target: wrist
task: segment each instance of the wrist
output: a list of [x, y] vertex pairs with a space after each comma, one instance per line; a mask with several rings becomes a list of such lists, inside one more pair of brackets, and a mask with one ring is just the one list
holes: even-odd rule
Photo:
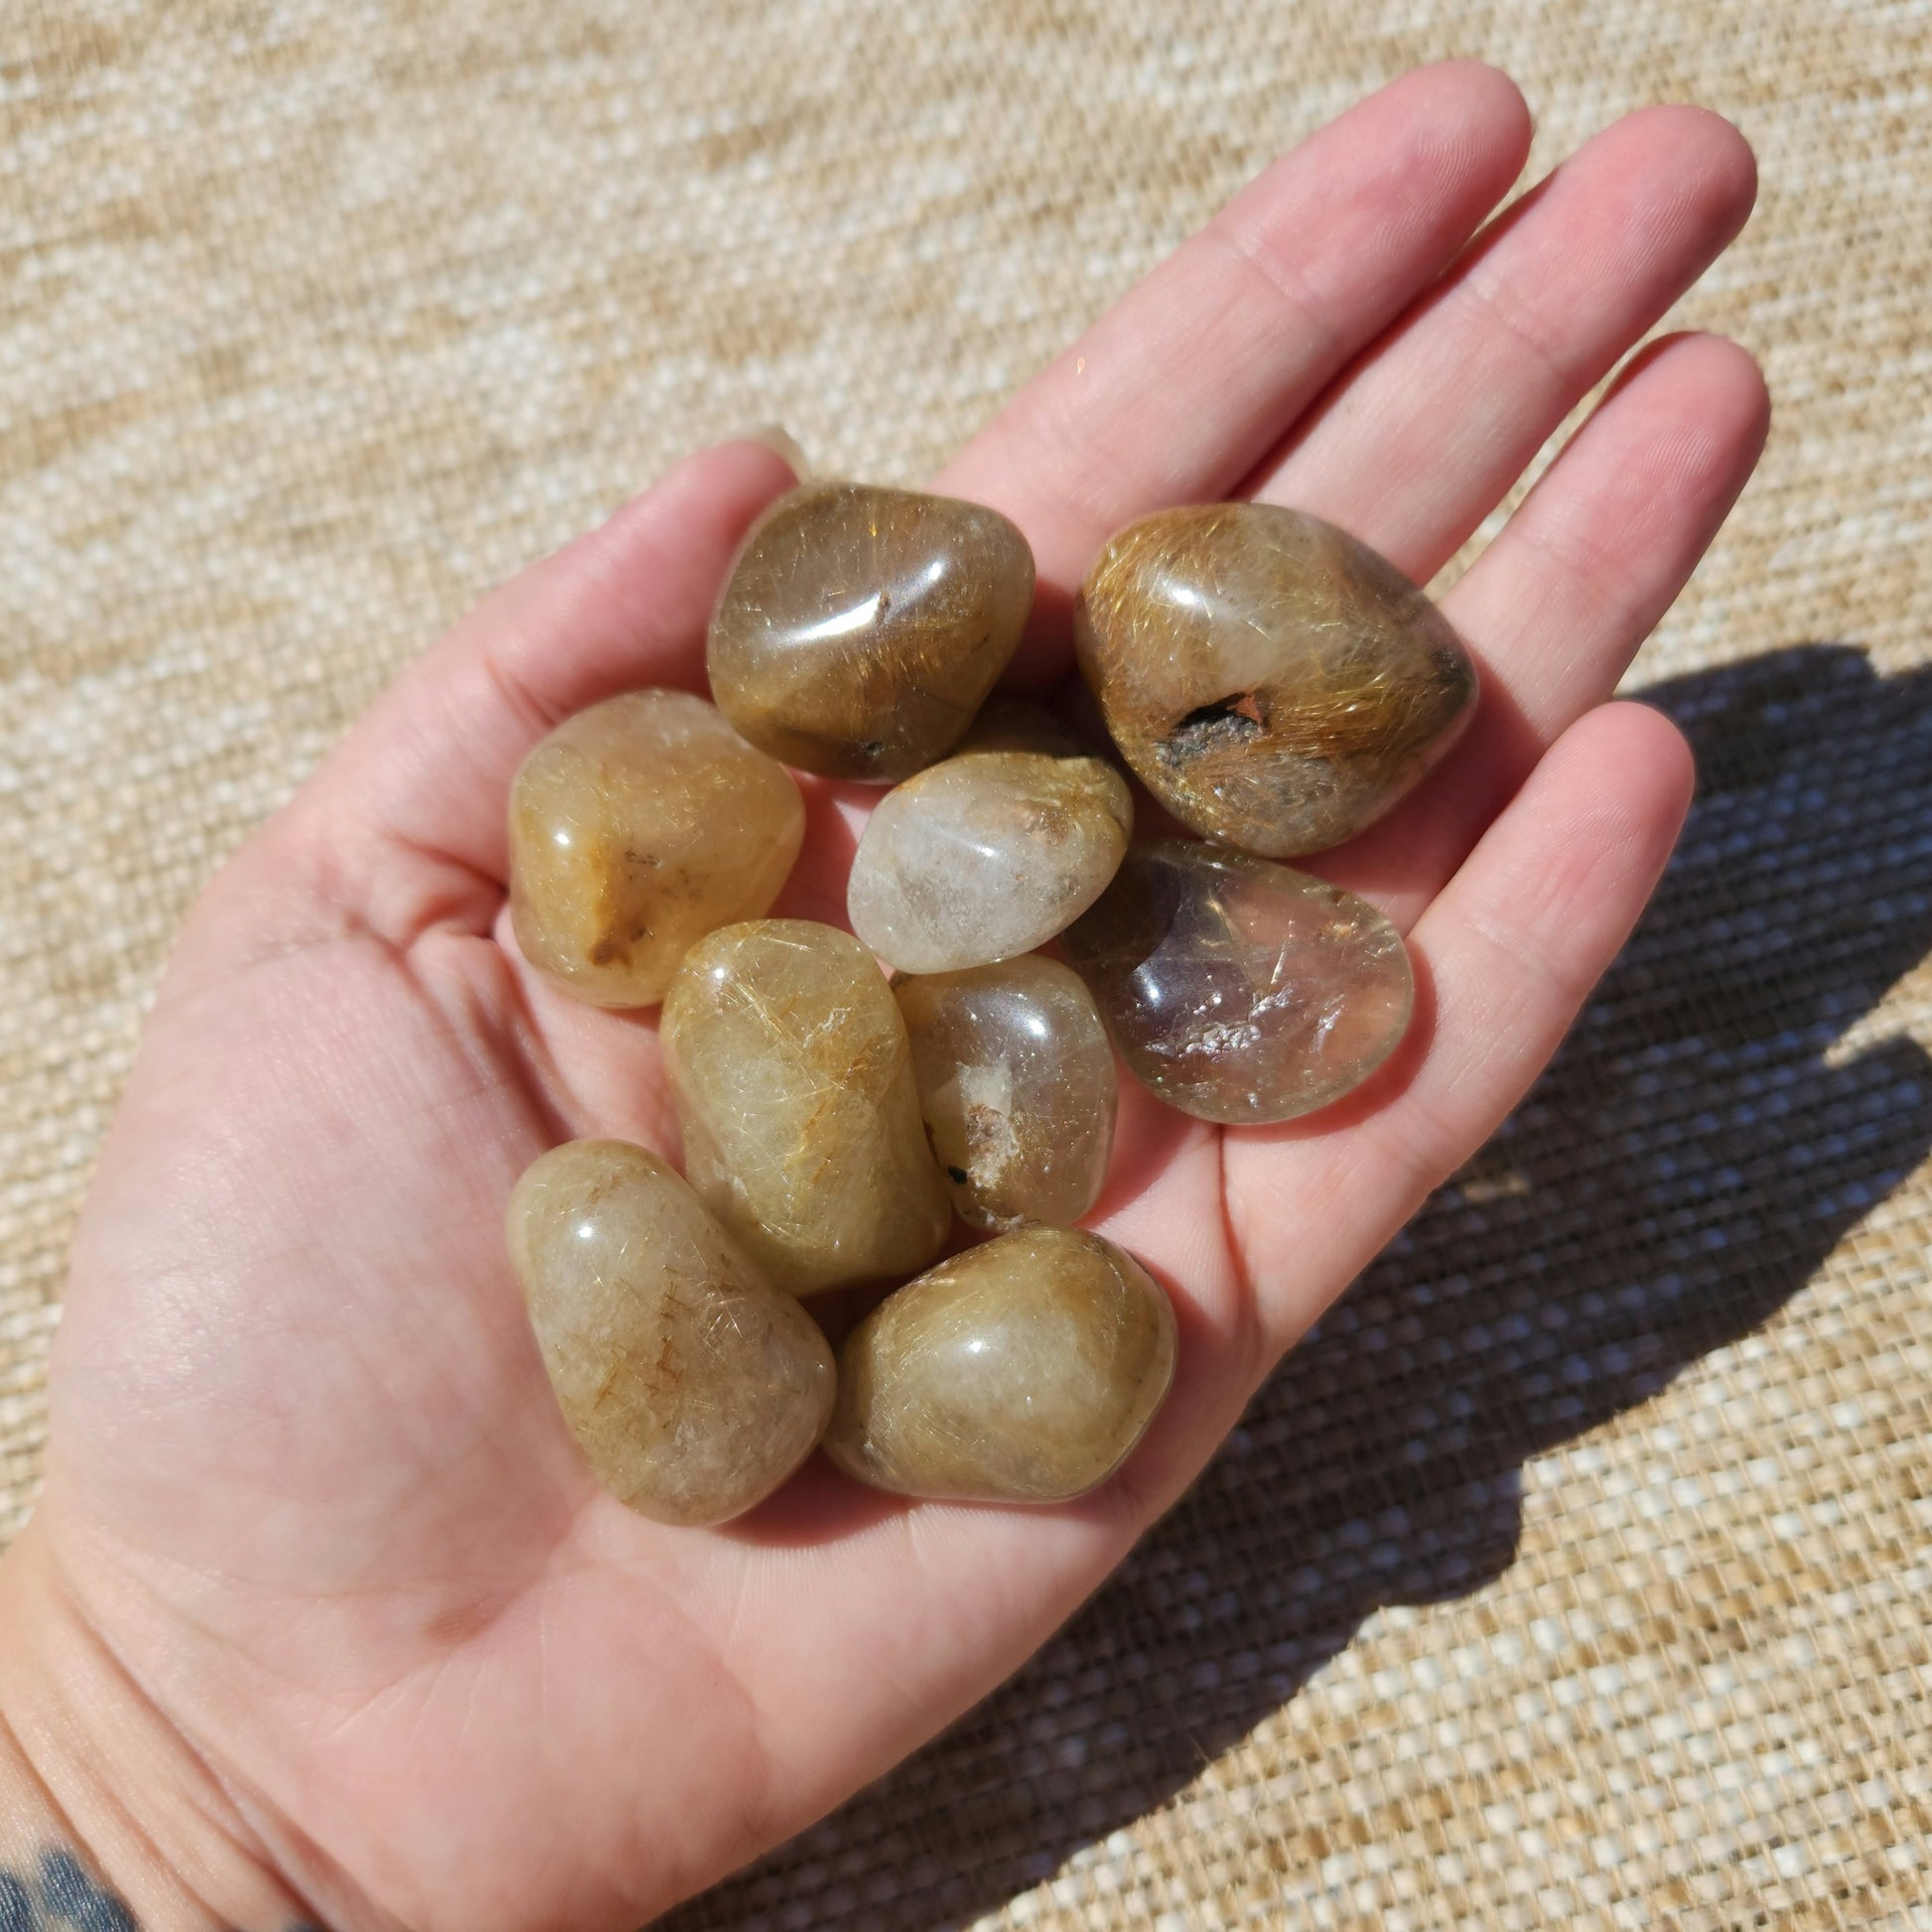
[[0, 1721], [0, 1927], [10, 1932], [68, 1920], [83, 1920], [105, 1932], [124, 1932], [138, 1922], [121, 1897], [75, 1844], [75, 1835], [4, 1721]]
[[121, 1664], [65, 1588], [44, 1527], [37, 1518], [0, 1562], [0, 1932], [210, 1932], [227, 1926], [276, 1932], [309, 1923], [310, 1916], [260, 1856], [221, 1782]]

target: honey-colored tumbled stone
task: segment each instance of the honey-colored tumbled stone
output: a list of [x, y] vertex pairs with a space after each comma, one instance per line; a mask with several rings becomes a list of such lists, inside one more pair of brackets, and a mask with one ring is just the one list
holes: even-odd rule
[[692, 1186], [776, 1285], [798, 1296], [916, 1270], [939, 1253], [951, 1224], [948, 1196], [928, 1151], [913, 1082], [909, 1044], [896, 1000], [873, 958], [847, 933], [807, 920], [765, 920], [725, 927], [691, 949], [665, 1001], [661, 1035]]
[[944, 972], [1023, 954], [1050, 939], [1098, 896], [1120, 862], [1132, 825], [1132, 797], [1124, 776], [1035, 706], [990, 705], [956, 754], [896, 786], [873, 810], [855, 854], [848, 889], [848, 912], [857, 935], [892, 966], [912, 973]]
[[1208, 837], [1261, 855], [1286, 858], [1341, 844], [1381, 817], [1443, 758], [1472, 716], [1478, 685], [1469, 655], [1444, 615], [1388, 561], [1339, 529], [1302, 512], [1259, 503], [1222, 503], [1162, 511], [1127, 526], [1108, 542], [1085, 581], [1074, 620], [1079, 660], [1115, 742], [1137, 774], [1179, 821]]
[[794, 489], [769, 507], [747, 534], [716, 608], [708, 639], [708, 670], [715, 701], [748, 740], [796, 767], [846, 778], [897, 782], [941, 757], [957, 743], [1013, 653], [1032, 609], [1035, 572], [1031, 551], [1017, 526], [991, 508], [953, 498], [848, 483], [817, 483]]
[[835, 1391], [832, 1355], [823, 1333], [794, 1300], [771, 1289], [669, 1165], [641, 1148], [615, 1141], [578, 1141], [553, 1149], [527, 1169], [512, 1193], [506, 1219], [510, 1252], [552, 1385], [569, 1427], [602, 1485], [634, 1510], [669, 1524], [717, 1523], [741, 1514], [776, 1488], [810, 1451], [825, 1425]]
[[1283, 865], [1191, 842], [1135, 843], [1108, 891], [1062, 937], [1066, 957], [1090, 988], [1132, 1072], [1165, 1100], [1184, 1113], [1225, 1124], [1293, 1119], [1335, 1101], [1367, 1078], [1398, 1044], [1411, 1015], [1414, 982], [1403, 941], [1386, 918], [1362, 898]]
[[1176, 1323], [1165, 1293], [1129, 1254], [1091, 1233], [1038, 1227], [1006, 1234], [954, 1257], [893, 1294], [849, 1335], [839, 1350], [839, 1397], [823, 1445], [835, 1464], [870, 1485], [917, 1497], [1036, 1503], [1067, 1501], [1098, 1487], [1120, 1466], [1142, 1436], [1172, 1385]]
[[919, 1102], [933, 1151], [951, 1184], [954, 1207], [967, 1223], [983, 1229], [1011, 1229], [1028, 1220], [1068, 1227], [1093, 1206], [1104, 1182], [1114, 1130], [1118, 1086], [1113, 1051], [1090, 994], [1070, 968], [1036, 954], [955, 972], [902, 979], [894, 988], [910, 1039]]
[[767, 911], [791, 869], [803, 839], [804, 809], [795, 782], [778, 762], [744, 742], [714, 706], [688, 692], [644, 690], [610, 699], [564, 721], [527, 756], [512, 785], [509, 816], [510, 899], [517, 944], [530, 963], [588, 1002], [615, 1009], [658, 1003], [689, 944], [709, 930]]

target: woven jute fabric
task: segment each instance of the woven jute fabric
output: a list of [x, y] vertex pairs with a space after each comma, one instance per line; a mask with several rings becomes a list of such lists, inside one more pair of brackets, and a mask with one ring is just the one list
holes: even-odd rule
[[1631, 681], [1687, 727], [1703, 759], [1701, 801], [1655, 910], [1519, 1118], [1421, 1217], [1276, 1378], [1196, 1491], [1033, 1668], [953, 1732], [789, 1849], [674, 1916], [680, 1932], [887, 1932], [987, 1922], [1048, 1927], [1932, 1926], [1932, 656], [1931, 4], [1745, 8], [1711, 0], [1489, 6], [1445, 0], [11, 0], [0, 22], [0, 1514], [11, 1531], [31, 1507], [45, 1426], [44, 1371], [73, 1213], [171, 933], [199, 885], [441, 622], [707, 436], [777, 419], [833, 470], [911, 481], [1268, 158], [1380, 80], [1426, 58], [1480, 54], [1515, 72], [1538, 114], [1537, 169], [1628, 106], [1697, 97], [1737, 119], [1760, 153], [1764, 195], [1742, 242], [1674, 319], [1735, 333], [1766, 363], [1779, 418], [1760, 478]]

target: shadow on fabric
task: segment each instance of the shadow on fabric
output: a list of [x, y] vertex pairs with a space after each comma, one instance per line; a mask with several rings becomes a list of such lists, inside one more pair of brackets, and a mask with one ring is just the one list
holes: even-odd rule
[[1515, 1558], [1523, 1463], [1643, 1403], [1682, 1371], [1762, 1323], [1805, 1288], [1829, 1252], [1932, 1148], [1932, 1068], [1907, 1038], [1846, 1050], [1843, 1036], [1932, 946], [1932, 670], [1881, 679], [1855, 647], [1809, 643], [1658, 685], [1639, 694], [1675, 718], [1697, 746], [1701, 790], [1681, 849], [1648, 915], [1556, 1062], [1502, 1133], [1425, 1210], [1265, 1387], [1219, 1458], [1089, 1607], [1029, 1668], [950, 1732], [791, 1846], [662, 1922], [683, 1931], [835, 1923], [858, 1932], [929, 1932], [969, 1921], [1050, 1874], [1078, 1850], [1162, 1804], [1286, 1702], [1383, 1605], [1439, 1602], [1490, 1584]]

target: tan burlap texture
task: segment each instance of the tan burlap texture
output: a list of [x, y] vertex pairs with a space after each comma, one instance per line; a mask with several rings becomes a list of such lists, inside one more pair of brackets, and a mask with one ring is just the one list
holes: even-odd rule
[[1025, 1926], [1932, 1926], [1932, 1656], [1921, 1603], [1932, 1572], [1931, 1171], [1932, 549], [1932, 4], [1743, 8], [1711, 0], [1485, 6], [1470, 0], [13, 0], [0, 15], [0, 1507], [10, 1531], [31, 1507], [44, 1429], [43, 1374], [74, 1208], [173, 928], [199, 885], [401, 663], [484, 587], [594, 518], [693, 442], [776, 418], [827, 468], [911, 481], [1266, 159], [1383, 77], [1442, 54], [1484, 55], [1515, 72], [1538, 114], [1537, 169], [1627, 106], [1694, 96], [1736, 118], [1759, 149], [1765, 191], [1744, 241], [1676, 318], [1734, 332], [1765, 360], [1780, 415], [1763, 473], [1632, 680], [1697, 740], [1703, 796], [1655, 911], [1517, 1122], [1416, 1223], [1277, 1378], [1191, 1498], [1035, 1665], [953, 1733], [786, 1852], [675, 1916], [682, 1931]]

